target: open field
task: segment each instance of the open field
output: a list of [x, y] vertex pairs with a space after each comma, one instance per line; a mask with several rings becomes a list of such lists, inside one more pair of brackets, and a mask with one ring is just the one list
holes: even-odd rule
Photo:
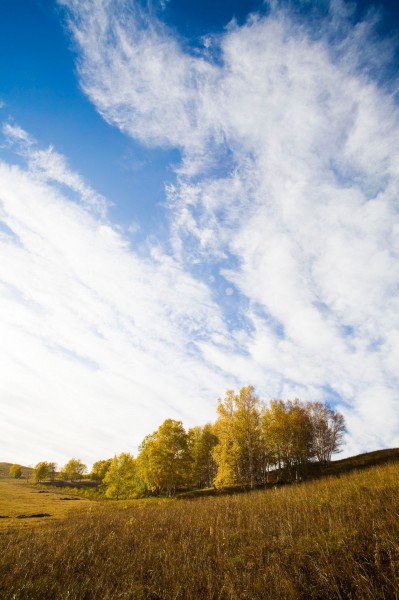
[[247, 494], [160, 502], [91, 502], [85, 510], [72, 511], [67, 518], [48, 523], [48, 527], [3, 530], [0, 534], [0, 597], [5, 600], [99, 599], [166, 600], [263, 600], [294, 599], [327, 600], [331, 599], [392, 600], [399, 598], [399, 464], [377, 466], [336, 477]]
[[[0, 529], [14, 527], [25, 528], [34, 526], [56, 520], [63, 519], [70, 513], [71, 505], [79, 505], [79, 509], [86, 507], [91, 503], [88, 500], [56, 490], [50, 490], [42, 487], [27, 483], [26, 480], [17, 480], [4, 477], [0, 479]], [[50, 515], [43, 517], [32, 517], [32, 515]]]

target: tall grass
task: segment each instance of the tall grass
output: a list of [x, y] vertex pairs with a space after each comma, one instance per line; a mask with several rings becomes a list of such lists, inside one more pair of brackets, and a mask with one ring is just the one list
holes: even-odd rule
[[89, 511], [80, 511], [60, 524], [29, 531], [10, 531], [0, 536], [0, 597], [6, 600], [46, 600], [50, 599], [87, 600], [146, 599], [181, 600], [334, 599], [399, 599], [399, 469], [397, 465], [387, 465], [344, 476], [271, 490], [254, 492], [244, 495], [163, 502], [111, 503], [93, 503]]

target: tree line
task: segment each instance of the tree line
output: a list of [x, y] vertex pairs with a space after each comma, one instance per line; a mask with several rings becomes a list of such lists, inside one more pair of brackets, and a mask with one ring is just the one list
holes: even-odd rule
[[[113, 458], [97, 461], [88, 477], [99, 483], [105, 496], [117, 499], [155, 494], [174, 495], [178, 489], [198, 489], [213, 486], [218, 488], [235, 485], [252, 488], [269, 483], [269, 473], [275, 471], [279, 477], [289, 480], [305, 477], [308, 462], [329, 463], [333, 454], [340, 451], [345, 430], [344, 416], [320, 402], [302, 402], [298, 400], [272, 400], [266, 405], [258, 399], [252, 386], [242, 387], [237, 395], [233, 390], [227, 391], [225, 397], [218, 400], [217, 417], [215, 423], [191, 428], [186, 431], [181, 421], [166, 419], [156, 431], [146, 436], [140, 446], [137, 457], [125, 452]], [[78, 459], [70, 459], [57, 476], [72, 482], [82, 478], [87, 472], [86, 466]], [[33, 469], [36, 482], [55, 477], [56, 467], [54, 463], [41, 462]]]

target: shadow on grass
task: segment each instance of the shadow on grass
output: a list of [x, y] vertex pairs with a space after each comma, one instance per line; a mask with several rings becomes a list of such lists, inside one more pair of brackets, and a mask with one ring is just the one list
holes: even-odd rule
[[292, 480], [287, 470], [283, 469], [269, 472], [268, 483], [259, 485], [252, 489], [248, 486], [238, 485], [233, 485], [222, 488], [218, 488], [214, 487], [184, 491], [177, 494], [177, 499], [193, 499], [214, 496], [239, 494], [262, 489], [270, 489], [287, 485], [291, 485], [300, 483], [304, 481], [309, 481], [332, 476], [338, 477], [344, 474], [368, 468], [374, 466], [382, 465], [393, 462], [399, 462], [399, 448], [392, 449], [384, 449], [334, 461], [325, 465], [315, 462], [311, 462], [305, 465], [302, 477], [298, 480]]

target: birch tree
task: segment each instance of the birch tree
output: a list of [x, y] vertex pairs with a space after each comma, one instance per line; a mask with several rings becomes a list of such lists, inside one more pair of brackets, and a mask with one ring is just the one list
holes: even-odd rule
[[236, 483], [248, 485], [252, 488], [261, 480], [262, 446], [260, 411], [260, 404], [258, 399], [254, 394], [253, 386], [242, 387], [238, 395], [231, 390], [227, 391], [224, 400], [219, 400], [218, 409], [218, 418], [215, 424], [215, 431], [218, 438], [218, 444], [214, 447], [213, 455], [218, 466], [215, 485], [224, 485]]
[[103, 483], [106, 489], [105, 493], [106, 497], [113, 498], [117, 500], [122, 499], [126, 499], [134, 495], [136, 491], [136, 462], [133, 456], [128, 453], [122, 453], [118, 456], [116, 456], [112, 459], [111, 463], [104, 476]]
[[332, 454], [340, 452], [343, 441], [344, 434], [346, 430], [344, 417], [341, 413], [333, 410], [320, 402], [307, 402], [306, 409], [311, 422], [312, 432], [312, 443], [313, 451], [319, 462], [325, 464], [331, 461]]
[[166, 419], [156, 432], [146, 437], [140, 447], [138, 458], [138, 469], [139, 475], [144, 485], [149, 491], [159, 493], [174, 494], [178, 487], [189, 483], [191, 474], [191, 460], [188, 435], [180, 421]]

